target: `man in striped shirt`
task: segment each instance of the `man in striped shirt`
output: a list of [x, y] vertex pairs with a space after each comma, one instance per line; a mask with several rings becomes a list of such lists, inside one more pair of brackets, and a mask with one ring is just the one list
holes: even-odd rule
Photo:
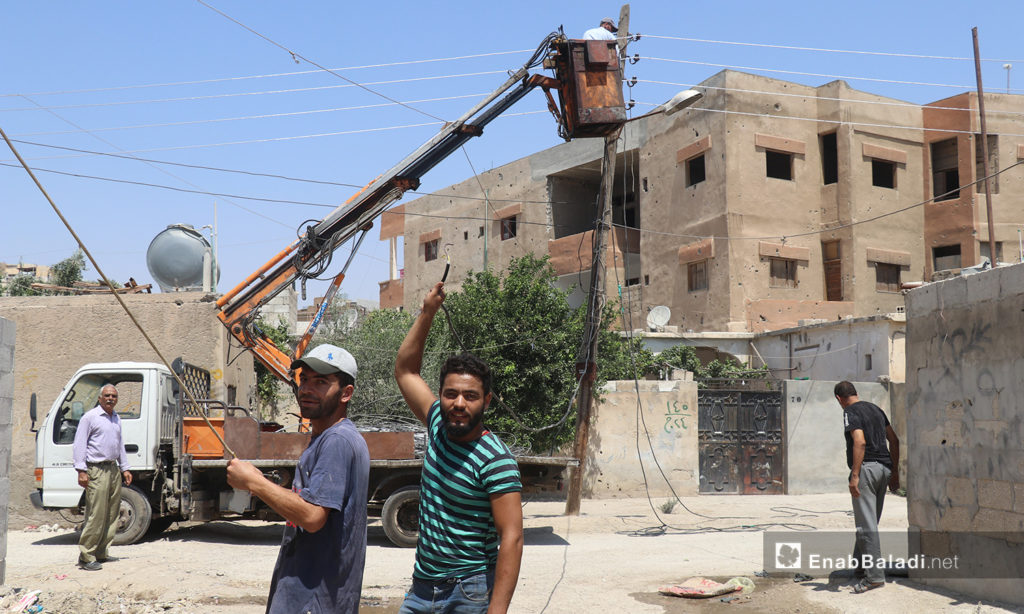
[[491, 374], [488, 366], [470, 353], [448, 358], [441, 370], [439, 400], [420, 374], [424, 345], [435, 316], [444, 299], [443, 284], [436, 284], [424, 300], [423, 307], [398, 352], [395, 368], [396, 381], [410, 409], [427, 426], [429, 445], [424, 461], [420, 485], [419, 532], [412, 586], [399, 613], [444, 612], [501, 614], [507, 611], [517, 583], [523, 547], [520, 474], [516, 460], [499, 438], [484, 427], [482, 420], [491, 398]]

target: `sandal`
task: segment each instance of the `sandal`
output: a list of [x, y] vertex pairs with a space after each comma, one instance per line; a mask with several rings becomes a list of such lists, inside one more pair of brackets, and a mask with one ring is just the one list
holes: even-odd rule
[[861, 579], [853, 588], [853, 593], [860, 594], [875, 589], [883, 587], [886, 582], [871, 582], [866, 579]]

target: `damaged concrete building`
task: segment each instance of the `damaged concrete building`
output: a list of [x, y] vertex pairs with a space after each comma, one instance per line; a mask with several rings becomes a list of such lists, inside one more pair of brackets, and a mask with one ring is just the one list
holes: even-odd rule
[[[966, 93], [923, 106], [855, 90], [840, 80], [816, 88], [726, 69], [700, 84], [705, 99], [671, 118], [657, 114], [627, 122], [617, 158], [612, 231], [606, 256], [608, 296], [618, 295], [638, 328], [655, 305], [670, 307], [669, 325], [684, 331], [760, 332], [794, 327], [809, 319], [828, 320], [901, 312], [903, 283], [930, 280], [935, 271], [974, 265], [988, 255], [984, 192], [978, 183], [984, 154], [994, 170], [1008, 167], [1024, 157], [1024, 118], [1019, 113], [1020, 95], [986, 94], [989, 140], [980, 148], [976, 94]], [[442, 276], [445, 249], [456, 264], [448, 281], [456, 287], [469, 270], [495, 269], [528, 252], [549, 257], [563, 287], [576, 288], [572, 299], [582, 303], [589, 279], [602, 143], [596, 138], [563, 144], [489, 171], [391, 210], [381, 224], [380, 238], [392, 244], [392, 277], [380, 284], [380, 307], [415, 309], [428, 287]], [[1024, 194], [1022, 174], [1012, 171], [994, 178], [992, 188], [998, 260], [1020, 262], [1016, 243], [1024, 212], [1011, 204]], [[398, 237], [403, 238], [404, 274], [398, 274]]]

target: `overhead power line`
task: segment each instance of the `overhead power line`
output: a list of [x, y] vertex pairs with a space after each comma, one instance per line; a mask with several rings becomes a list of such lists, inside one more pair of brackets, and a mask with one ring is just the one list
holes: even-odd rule
[[[93, 93], [124, 90], [206, 84], [259, 79], [307, 75], [324, 73], [323, 69], [254, 75], [216, 78], [171, 82], [114, 86], [98, 88], [21, 93], [0, 93], [0, 97], [41, 96]], [[533, 51], [532, 49], [495, 52], [436, 58], [331, 68], [331, 71], [345, 71], [432, 63], [525, 53]]]
[[[660, 35], [642, 34], [642, 38], [649, 38], [715, 44], [791, 50], [864, 55], [870, 55], [888, 57], [898, 57], [920, 59], [950, 60], [965, 61], [973, 61], [973, 57], [966, 57], [931, 55], [905, 53], [838, 49], [759, 43], [716, 40]], [[989, 62], [1007, 63], [1020, 62], [1024, 64], [1024, 60], [1010, 60], [982, 58], [982, 61]]]

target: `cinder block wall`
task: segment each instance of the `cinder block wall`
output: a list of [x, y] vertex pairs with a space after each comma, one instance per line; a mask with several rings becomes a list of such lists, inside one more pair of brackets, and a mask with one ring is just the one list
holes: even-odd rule
[[[938, 556], [964, 551], [995, 561], [1014, 556], [1019, 563], [1024, 553], [1024, 385], [1024, 265], [1017, 265], [927, 285], [909, 292], [907, 299], [907, 426], [910, 453], [908, 460], [908, 511], [910, 528], [939, 533], [940, 538], [927, 541], [924, 554]], [[963, 578], [921, 580], [979, 597], [1024, 604], [1020, 579]], [[1008, 532], [1010, 540], [988, 541], [978, 532]]]
[[[40, 423], [68, 380], [84, 364], [94, 362], [139, 361], [160, 362], [158, 357], [112, 296], [0, 297], [0, 316], [17, 325], [18, 337], [16, 347], [12, 340], [15, 368], [5, 381], [13, 387], [13, 420], [0, 421], [0, 428], [6, 428], [13, 442], [9, 447], [16, 472], [10, 478], [9, 520], [12, 527], [19, 528], [29, 524], [62, 522], [56, 514], [34, 510], [28, 498], [35, 485], [33, 473], [35, 436], [30, 430], [29, 405], [31, 394], [36, 392]], [[240, 349], [237, 343], [228, 344], [226, 330], [216, 317], [214, 297], [199, 292], [124, 296], [126, 303], [169, 361], [179, 356], [211, 371], [213, 396], [225, 399], [229, 386], [234, 388], [238, 405], [252, 405], [255, 387], [251, 354]]]
[[12, 437], [12, 421], [14, 370], [15, 325], [12, 321], [0, 318], [0, 585], [5, 584], [8, 522], [8, 513], [10, 501], [10, 468]]
[[[697, 413], [697, 384], [691, 380], [639, 381], [639, 395], [633, 380], [608, 382], [601, 392], [592, 420], [582, 493], [588, 498], [641, 497], [648, 495], [660, 498], [671, 497], [673, 489], [678, 496], [696, 495], [699, 487], [699, 459]], [[644, 419], [640, 423], [640, 453], [637, 452], [637, 424], [638, 398]], [[646, 492], [640, 464], [642, 460], [650, 490]], [[669, 483], [662, 476], [655, 464], [655, 458], [664, 471]]]

